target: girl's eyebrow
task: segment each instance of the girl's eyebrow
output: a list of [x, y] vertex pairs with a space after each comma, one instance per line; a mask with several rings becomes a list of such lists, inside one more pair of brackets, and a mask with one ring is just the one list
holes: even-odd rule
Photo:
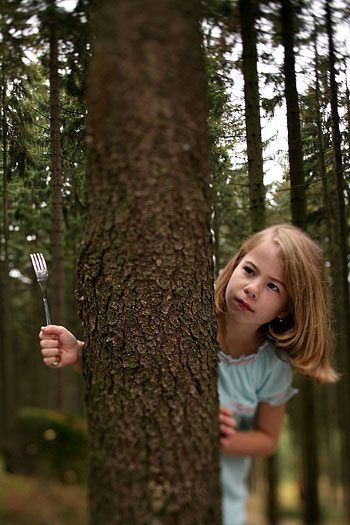
[[[269, 280], [277, 282], [283, 286], [286, 290], [286, 287], [283, 281], [280, 280], [280, 279], [269, 276]], [[246, 260], [246, 263], [250, 264], [253, 268], [255, 271], [259, 272], [259, 268], [251, 261], [250, 260]]]

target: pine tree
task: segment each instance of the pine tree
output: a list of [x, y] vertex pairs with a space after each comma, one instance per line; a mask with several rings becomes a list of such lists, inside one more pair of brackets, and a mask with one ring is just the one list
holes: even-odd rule
[[86, 346], [84, 366], [87, 390], [87, 408], [90, 428], [91, 510], [93, 524], [142, 523], [220, 523], [220, 509], [218, 454], [219, 446], [215, 335], [213, 315], [208, 164], [207, 116], [204, 67], [199, 30], [200, 2], [171, 0], [160, 4], [153, 0], [140, 0], [137, 9], [127, 1], [104, 0], [95, 5], [95, 42], [88, 86], [88, 122], [89, 168], [87, 184], [88, 208], [86, 233], [79, 266], [79, 294]]

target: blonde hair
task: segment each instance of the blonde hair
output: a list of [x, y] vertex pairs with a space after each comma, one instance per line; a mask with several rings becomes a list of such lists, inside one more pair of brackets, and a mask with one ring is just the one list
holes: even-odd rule
[[285, 224], [279, 224], [267, 228], [251, 236], [242, 246], [239, 251], [229, 262], [220, 274], [217, 280], [215, 294], [216, 313], [218, 317], [224, 315], [227, 310], [225, 298], [226, 287], [234, 270], [245, 255], [266, 240], [271, 240], [277, 244], [284, 266], [284, 283], [289, 295], [288, 314], [282, 321], [276, 318], [261, 327], [277, 350], [281, 349], [285, 351], [292, 366], [299, 373], [311, 377], [319, 383], [336, 381], [338, 377], [329, 362], [328, 356], [330, 335], [331, 331], [330, 326], [329, 305], [323, 252], [316, 242], [303, 231], [291, 225]]

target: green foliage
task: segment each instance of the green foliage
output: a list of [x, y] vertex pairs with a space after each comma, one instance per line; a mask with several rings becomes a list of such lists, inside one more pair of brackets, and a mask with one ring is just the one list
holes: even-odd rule
[[[232, 161], [236, 149], [244, 136], [244, 123], [241, 105], [232, 103], [231, 92], [234, 87], [231, 72], [235, 66], [230, 55], [230, 38], [229, 27], [236, 15], [235, 11], [232, 6], [228, 10], [228, 3], [222, 2], [213, 3], [208, 2], [208, 16], [204, 25], [204, 36], [207, 64], [209, 105], [209, 119], [210, 159], [211, 177], [214, 199], [214, 231], [216, 243], [215, 253], [217, 269], [221, 268], [233, 254], [242, 239], [242, 235], [248, 234], [247, 221], [241, 218], [248, 212], [248, 195], [247, 176], [244, 169], [236, 168]], [[242, 221], [244, 225], [242, 230]]]
[[[6, 67], [6, 83], [3, 87], [6, 104], [6, 127], [1, 129], [2, 138], [6, 140], [9, 224], [9, 239], [10, 267], [26, 274], [29, 252], [42, 251], [50, 261], [51, 196], [50, 189], [50, 150], [48, 73], [46, 57], [48, 45], [45, 29], [39, 22], [47, 17], [46, 2], [29, 1], [24, 3], [10, 2], [8, 6], [8, 17], [1, 19], [1, 42], [6, 42], [6, 47], [0, 46], [0, 60]], [[85, 197], [84, 181], [86, 165], [84, 80], [89, 57], [88, 2], [80, 1], [72, 14], [60, 9], [50, 13], [60, 25], [61, 90], [62, 133], [61, 138], [64, 186], [63, 191], [63, 202], [65, 225], [65, 240], [66, 262], [69, 272], [74, 271], [84, 227]], [[28, 52], [33, 57], [44, 57], [41, 62], [37, 59], [27, 61]], [[29, 28], [23, 22], [29, 18], [32, 24]], [[4, 62], [9, 53], [11, 58]], [[70, 297], [74, 296], [71, 288]], [[35, 27], [40, 29], [36, 34]]]

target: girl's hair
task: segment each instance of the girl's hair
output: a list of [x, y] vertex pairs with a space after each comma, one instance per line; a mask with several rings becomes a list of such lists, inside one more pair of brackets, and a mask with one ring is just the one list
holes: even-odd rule
[[227, 310], [225, 298], [226, 288], [233, 272], [245, 255], [264, 241], [271, 240], [277, 244], [284, 266], [284, 282], [289, 295], [288, 315], [281, 320], [276, 318], [260, 328], [272, 342], [277, 350], [284, 349], [292, 366], [297, 372], [311, 377], [319, 383], [336, 381], [338, 377], [336, 372], [331, 367], [328, 358], [328, 351], [330, 335], [330, 323], [327, 286], [324, 260], [321, 248], [303, 231], [291, 225], [285, 224], [279, 224], [267, 228], [253, 235], [244, 243], [239, 251], [229, 262], [220, 274], [217, 280], [215, 294], [216, 312], [218, 317], [222, 316]]

